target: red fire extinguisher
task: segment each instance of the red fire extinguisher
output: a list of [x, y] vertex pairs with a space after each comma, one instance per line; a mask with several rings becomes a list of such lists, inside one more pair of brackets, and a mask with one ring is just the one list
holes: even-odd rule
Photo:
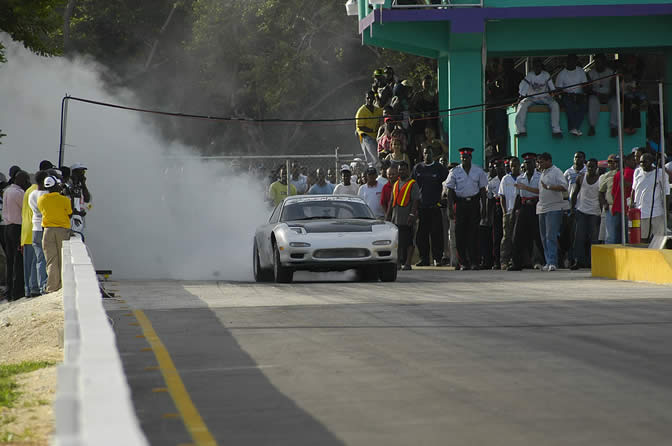
[[637, 208], [631, 207], [628, 211], [629, 242], [631, 244], [637, 244], [641, 243], [641, 211]]

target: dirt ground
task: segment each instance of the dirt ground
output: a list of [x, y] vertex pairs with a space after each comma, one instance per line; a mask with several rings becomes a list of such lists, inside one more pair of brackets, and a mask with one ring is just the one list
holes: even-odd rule
[[[0, 304], [0, 364], [11, 364], [26, 361], [48, 361], [57, 364], [63, 360], [63, 310], [62, 293], [60, 291], [35, 298], [23, 299], [9, 303], [5, 301]], [[56, 390], [57, 380], [57, 366], [54, 366], [15, 376], [21, 395], [13, 408], [0, 408], [0, 443], [22, 445], [48, 445], [54, 424], [52, 405]]]

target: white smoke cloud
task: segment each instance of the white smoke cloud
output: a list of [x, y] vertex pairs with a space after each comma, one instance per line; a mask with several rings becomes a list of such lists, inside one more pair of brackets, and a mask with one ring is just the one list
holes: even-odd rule
[[[88, 184], [93, 196], [93, 207], [87, 218], [86, 238], [97, 269], [112, 269], [114, 278], [134, 278], [251, 280], [251, 244], [254, 228], [268, 216], [262, 183], [250, 176], [235, 174], [219, 162], [196, 159], [194, 150], [177, 143], [165, 141], [136, 113], [69, 101], [65, 165], [82, 162], [88, 166]], [[2, 33], [0, 37], [6, 47], [7, 63], [0, 64], [0, 128], [7, 135], [0, 146], [0, 169], [6, 176], [10, 166], [15, 164], [30, 172], [35, 172], [41, 159], [58, 160], [61, 98], [66, 94], [106, 102], [136, 105], [133, 95], [128, 91], [111, 94], [103, 89], [99, 67], [87, 61], [40, 57], [31, 53]]]

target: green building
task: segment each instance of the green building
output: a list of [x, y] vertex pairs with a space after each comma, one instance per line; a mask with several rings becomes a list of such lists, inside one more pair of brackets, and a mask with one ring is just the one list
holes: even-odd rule
[[[658, 53], [664, 61], [662, 71], [665, 77], [666, 119], [669, 125], [672, 111], [672, 1], [658, 0], [445, 0], [437, 1], [357, 0], [359, 27], [363, 43], [435, 59], [438, 66], [439, 101], [441, 110], [484, 103], [484, 66], [489, 57], [563, 56], [570, 53], [583, 54], [607, 53], [634, 54]], [[515, 155], [528, 151], [541, 152], [546, 151], [571, 161], [571, 153], [581, 148], [591, 156], [602, 158], [618, 150], [618, 140], [601, 131], [594, 136], [570, 136], [567, 132], [565, 113], [561, 113], [561, 124], [565, 137], [555, 140], [550, 136], [548, 110], [532, 110], [528, 115], [528, 138], [511, 137], [510, 152]], [[458, 159], [457, 149], [464, 146], [474, 147], [474, 161], [484, 160], [484, 113], [480, 111], [468, 113], [452, 113], [442, 120], [449, 144], [451, 162]], [[644, 124], [638, 133], [624, 138], [624, 149], [644, 144], [646, 138]], [[600, 116], [600, 125], [607, 120], [608, 116]]]

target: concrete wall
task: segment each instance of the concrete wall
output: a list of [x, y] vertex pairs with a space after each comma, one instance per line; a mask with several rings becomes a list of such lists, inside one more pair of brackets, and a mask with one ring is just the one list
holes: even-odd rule
[[115, 336], [103, 306], [98, 282], [92, 262], [85, 245], [78, 237], [64, 242], [62, 253], [63, 298], [64, 308], [64, 363], [59, 366], [57, 395], [54, 404], [56, 431], [52, 441], [54, 446], [144, 446], [148, 444], [136, 417], [129, 389], [116, 346]]

